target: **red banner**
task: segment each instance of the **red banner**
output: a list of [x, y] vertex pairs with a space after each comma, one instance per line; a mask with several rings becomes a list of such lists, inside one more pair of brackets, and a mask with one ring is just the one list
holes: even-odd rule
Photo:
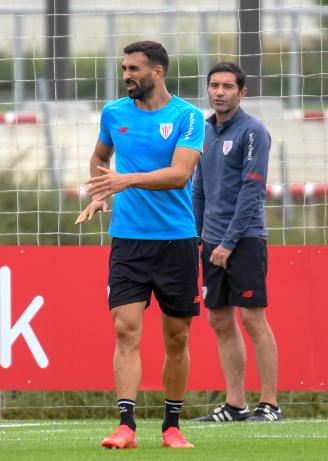
[[[115, 340], [113, 325], [107, 304], [106, 293], [109, 248], [99, 247], [0, 247], [0, 389], [8, 390], [109, 390], [114, 388], [112, 362]], [[324, 246], [270, 246], [269, 251], [269, 266], [268, 281], [269, 299], [268, 316], [277, 340], [279, 351], [279, 390], [328, 390], [328, 337], [326, 333], [328, 322], [327, 298], [325, 286], [328, 263], [328, 249]], [[202, 306], [201, 316], [193, 320], [190, 342], [191, 368], [188, 389], [193, 390], [209, 390], [224, 389], [224, 383], [218, 360], [215, 337], [207, 322], [206, 309]], [[161, 335], [161, 319], [160, 310], [155, 299], [145, 313], [142, 346], [143, 374], [142, 390], [161, 390], [161, 373], [164, 353]], [[253, 352], [249, 340], [245, 337], [248, 353], [246, 384], [247, 390], [259, 390], [259, 382], [255, 366]]]

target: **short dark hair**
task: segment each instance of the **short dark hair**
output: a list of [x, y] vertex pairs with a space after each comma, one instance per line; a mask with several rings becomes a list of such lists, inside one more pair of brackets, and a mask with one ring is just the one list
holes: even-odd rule
[[139, 41], [131, 44], [127, 46], [123, 50], [125, 54], [130, 54], [136, 52], [143, 52], [147, 57], [149, 61], [153, 64], [158, 64], [162, 65], [165, 74], [167, 72], [169, 65], [169, 60], [167, 52], [165, 48], [159, 43], [152, 41]]
[[219, 62], [211, 68], [207, 76], [207, 85], [209, 85], [210, 79], [212, 75], [212, 74], [222, 72], [229, 72], [233, 73], [236, 77], [236, 81], [240, 90], [244, 88], [246, 79], [246, 75], [242, 68], [236, 64], [232, 62]]

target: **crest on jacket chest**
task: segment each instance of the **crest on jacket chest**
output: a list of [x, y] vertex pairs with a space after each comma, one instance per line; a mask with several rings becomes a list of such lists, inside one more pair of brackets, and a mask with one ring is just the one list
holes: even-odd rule
[[233, 140], [225, 140], [223, 143], [223, 153], [224, 155], [228, 155], [228, 154], [232, 148], [233, 144]]

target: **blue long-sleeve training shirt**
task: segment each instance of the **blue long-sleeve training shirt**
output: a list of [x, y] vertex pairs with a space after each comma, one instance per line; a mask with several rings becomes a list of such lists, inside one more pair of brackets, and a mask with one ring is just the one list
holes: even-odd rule
[[239, 108], [231, 119], [223, 123], [219, 128], [216, 124], [216, 118], [214, 113], [206, 122], [206, 128], [204, 152], [197, 166], [193, 180], [193, 206], [198, 234], [207, 242], [215, 244], [222, 244], [226, 249], [233, 250], [240, 238], [248, 236], [267, 238], [264, 209], [269, 152], [271, 143], [270, 135], [264, 125], [257, 119]]

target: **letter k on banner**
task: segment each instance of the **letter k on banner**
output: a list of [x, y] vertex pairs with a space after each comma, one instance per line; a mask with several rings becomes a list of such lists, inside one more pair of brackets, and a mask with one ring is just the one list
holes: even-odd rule
[[44, 301], [42, 296], [35, 296], [34, 298], [16, 322], [12, 326], [12, 297], [11, 274], [9, 267], [4, 266], [0, 268], [0, 366], [7, 368], [11, 366], [12, 362], [12, 346], [21, 334], [39, 367], [44, 368], [48, 366], [48, 359], [37, 337], [30, 324], [31, 321], [43, 305]]

